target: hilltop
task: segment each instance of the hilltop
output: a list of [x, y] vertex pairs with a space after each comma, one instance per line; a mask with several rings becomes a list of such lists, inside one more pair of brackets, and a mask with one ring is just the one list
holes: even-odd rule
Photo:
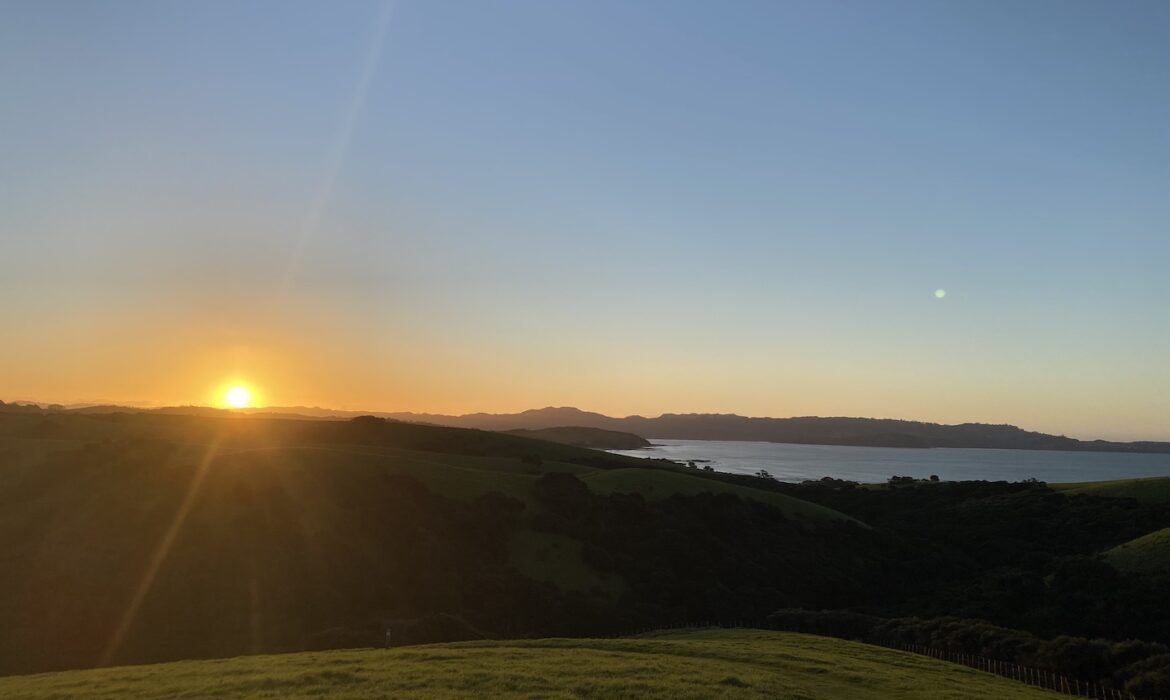
[[917, 655], [825, 637], [753, 630], [708, 630], [619, 639], [547, 639], [469, 642], [408, 647], [389, 650], [353, 650], [182, 662], [0, 679], [0, 695], [40, 700], [74, 695], [80, 687], [90, 694], [126, 698], [278, 696], [285, 698], [370, 698], [523, 698], [632, 697], [671, 700], [690, 698], [821, 698], [990, 699], [1001, 700], [1057, 697], [1051, 693], [979, 671]]

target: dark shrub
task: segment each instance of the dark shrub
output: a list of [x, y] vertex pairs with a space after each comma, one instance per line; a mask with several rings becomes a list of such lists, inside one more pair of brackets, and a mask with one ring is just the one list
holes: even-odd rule
[[1037, 654], [1038, 665], [1072, 677], [1077, 677], [1089, 680], [1097, 680], [1111, 675], [1111, 649], [1109, 643], [1103, 640], [1091, 640], [1079, 637], [1060, 636], [1042, 645]]
[[1118, 674], [1127, 679], [1124, 686], [1125, 691], [1140, 697], [1165, 697], [1170, 696], [1170, 654], [1163, 654], [1158, 656], [1151, 657], [1128, 667]]

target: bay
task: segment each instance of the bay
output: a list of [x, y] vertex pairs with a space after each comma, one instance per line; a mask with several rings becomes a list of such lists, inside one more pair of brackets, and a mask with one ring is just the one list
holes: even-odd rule
[[962, 480], [1019, 481], [1031, 478], [1051, 483], [1096, 481], [1170, 475], [1170, 454], [1152, 454], [949, 448], [912, 449], [904, 448], [856, 447], [759, 442], [652, 439], [654, 447], [636, 450], [610, 450], [616, 453], [637, 457], [669, 459], [682, 462], [693, 461], [700, 467], [708, 465], [718, 471], [752, 475], [764, 469], [779, 481], [794, 482], [831, 477], [866, 483], [881, 483], [896, 475], [923, 478], [936, 475], [943, 480]]

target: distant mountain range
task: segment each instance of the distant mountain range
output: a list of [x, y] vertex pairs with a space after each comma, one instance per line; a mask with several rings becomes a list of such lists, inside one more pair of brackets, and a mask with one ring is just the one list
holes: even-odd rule
[[[247, 413], [273, 416], [346, 419], [362, 415], [373, 415], [402, 421], [498, 431], [531, 430], [570, 427], [594, 428], [629, 433], [646, 438], [777, 442], [804, 444], [926, 448], [937, 447], [1153, 453], [1170, 453], [1170, 442], [1139, 441], [1135, 442], [1088, 441], [1024, 430], [1015, 426], [972, 423], [949, 425], [904, 420], [844, 417], [802, 417], [782, 418], [748, 417], [731, 414], [666, 414], [653, 418], [638, 416], [612, 417], [571, 407], [549, 407], [510, 414], [473, 413], [458, 416], [403, 412], [396, 413], [349, 411], [297, 406], [246, 409]], [[189, 406], [154, 409], [131, 408], [112, 406], [88, 406], [66, 410], [89, 413], [107, 413], [115, 411], [203, 414], [227, 413], [222, 409]], [[13, 405], [0, 403], [0, 410], [21, 410]]]
[[650, 439], [678, 439], [752, 441], [853, 446], [906, 447], [922, 448], [939, 447], [1124, 452], [1170, 453], [1170, 442], [1113, 442], [1101, 440], [1086, 441], [1024, 430], [1015, 426], [972, 423], [949, 425], [904, 420], [845, 417], [804, 417], [782, 418], [748, 417], [731, 414], [666, 414], [653, 418], [634, 416], [618, 418], [568, 407], [550, 407], [513, 414], [476, 413], [459, 416], [405, 413], [384, 414], [387, 418], [452, 426], [495, 430], [538, 429], [564, 426], [588, 427], [631, 433]]

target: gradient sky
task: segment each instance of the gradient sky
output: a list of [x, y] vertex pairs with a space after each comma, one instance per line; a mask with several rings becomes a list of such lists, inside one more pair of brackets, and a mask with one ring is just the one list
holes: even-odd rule
[[6, 0], [0, 14], [0, 400], [211, 403], [227, 381], [246, 381], [263, 404], [441, 412], [506, 411], [569, 404], [606, 413], [727, 412], [755, 415], [856, 415], [1002, 423], [1081, 437], [1170, 440], [1170, 2], [980, 1], [937, 2], [553, 2], [63, 2]]

